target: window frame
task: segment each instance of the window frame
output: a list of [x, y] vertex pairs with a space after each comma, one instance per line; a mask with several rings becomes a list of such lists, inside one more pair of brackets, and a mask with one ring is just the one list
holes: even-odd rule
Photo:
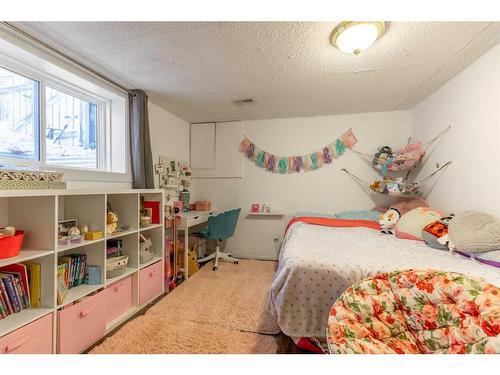
[[[29, 165], [41, 167], [48, 170], [56, 170], [64, 172], [69, 176], [69, 180], [123, 182], [131, 182], [128, 124], [128, 101], [125, 95], [120, 96], [124, 99], [125, 112], [124, 117], [126, 122], [125, 127], [125, 170], [121, 172], [112, 171], [113, 156], [112, 127], [112, 100], [89, 91], [75, 84], [40, 70], [34, 68], [28, 64], [0, 53], [0, 67], [38, 82], [38, 109], [39, 113], [38, 136], [38, 144], [35, 144], [35, 159], [28, 159], [0, 157], [0, 160], [21, 165]], [[97, 168], [71, 167], [46, 163], [46, 116], [45, 99], [47, 86], [80, 99], [96, 104], [97, 119], [96, 130], [97, 145], [96, 143]], [[67, 71], [63, 66], [59, 68]], [[49, 61], [44, 60], [49, 64], [53, 64]]]
[[[89, 102], [96, 105], [96, 141], [96, 168], [71, 167], [67, 169], [98, 171], [108, 171], [108, 166], [106, 160], [106, 133], [107, 123], [104, 114], [107, 110], [107, 106], [110, 105], [109, 100], [100, 97], [89, 93], [75, 87], [71, 87], [51, 79], [49, 79], [42, 83], [43, 97], [42, 101], [45, 103], [46, 89], [51, 88], [81, 100]], [[43, 116], [41, 119], [41, 131], [43, 135], [41, 142], [42, 143], [41, 148], [43, 151], [43, 157], [40, 158], [43, 165], [64, 168], [67, 166], [47, 163], [46, 146], [46, 112], [45, 114], [46, 107], [43, 105]]]

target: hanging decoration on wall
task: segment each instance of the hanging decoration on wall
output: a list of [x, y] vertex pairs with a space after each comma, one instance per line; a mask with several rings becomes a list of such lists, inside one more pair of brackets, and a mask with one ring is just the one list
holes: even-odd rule
[[303, 171], [315, 170], [327, 164], [331, 164], [333, 160], [343, 155], [347, 149], [351, 149], [358, 142], [351, 128], [339, 138], [330, 144], [315, 152], [306, 155], [298, 156], [277, 156], [261, 149], [247, 138], [244, 138], [240, 145], [240, 151], [245, 154], [247, 158], [251, 160], [258, 166], [265, 169], [270, 172], [283, 174], [296, 173]]

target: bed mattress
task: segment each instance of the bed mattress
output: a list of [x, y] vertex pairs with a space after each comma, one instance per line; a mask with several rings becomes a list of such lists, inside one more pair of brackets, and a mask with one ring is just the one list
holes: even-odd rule
[[457, 272], [481, 278], [500, 287], [500, 270], [462, 257], [456, 254], [430, 248], [420, 241], [402, 240], [390, 235], [385, 235], [374, 229], [362, 227], [330, 227], [296, 222], [289, 228], [280, 251], [278, 268], [268, 296], [267, 309], [277, 317], [280, 328], [287, 335], [291, 337], [325, 338], [329, 310], [336, 300], [349, 286], [362, 279], [380, 272], [410, 269], [430, 269]]

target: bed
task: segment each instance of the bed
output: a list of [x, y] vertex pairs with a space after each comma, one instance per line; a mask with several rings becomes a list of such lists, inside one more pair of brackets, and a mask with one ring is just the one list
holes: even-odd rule
[[329, 311], [336, 299], [351, 285], [360, 280], [380, 272], [410, 269], [430, 269], [457, 272], [481, 278], [500, 287], [500, 269], [475, 262], [445, 251], [433, 249], [418, 241], [399, 239], [391, 235], [384, 235], [379, 232], [377, 223], [358, 220], [343, 220], [327, 218], [295, 218], [289, 225], [280, 251], [278, 268], [267, 299], [267, 309], [276, 316], [282, 332], [296, 341], [300, 338], [314, 338], [320, 341], [324, 341]]

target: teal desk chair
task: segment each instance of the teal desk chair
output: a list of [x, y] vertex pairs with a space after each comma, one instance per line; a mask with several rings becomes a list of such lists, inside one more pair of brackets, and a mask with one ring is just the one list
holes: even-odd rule
[[220, 245], [223, 240], [232, 237], [234, 233], [239, 215], [241, 211], [241, 208], [238, 209], [227, 211], [208, 218], [208, 228], [197, 233], [200, 237], [212, 240], [216, 240], [216, 249], [214, 253], [210, 255], [198, 260], [200, 263], [215, 259], [213, 267], [214, 272], [218, 269], [218, 263], [219, 259], [233, 262], [234, 264], [238, 264], [238, 259], [231, 257], [231, 253], [225, 253], [220, 251]]

